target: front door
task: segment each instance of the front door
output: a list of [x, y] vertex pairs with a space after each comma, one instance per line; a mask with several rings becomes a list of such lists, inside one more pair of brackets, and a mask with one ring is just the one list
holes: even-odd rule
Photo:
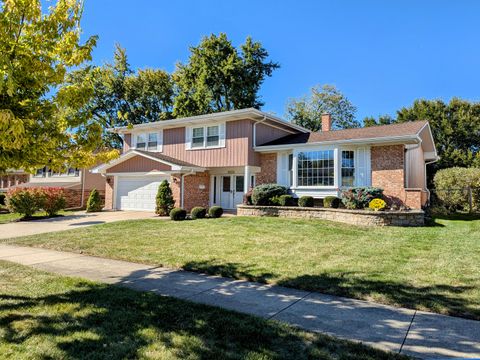
[[220, 206], [226, 209], [232, 209], [236, 208], [236, 205], [243, 203], [244, 189], [244, 175], [223, 175], [216, 178], [220, 180], [219, 182], [220, 188]]

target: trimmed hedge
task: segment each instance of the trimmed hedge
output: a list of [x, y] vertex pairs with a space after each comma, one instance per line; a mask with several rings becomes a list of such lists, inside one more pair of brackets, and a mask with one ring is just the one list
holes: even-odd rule
[[314, 205], [314, 198], [310, 196], [301, 196], [298, 201], [298, 206], [303, 207], [313, 207]]
[[278, 199], [280, 207], [281, 206], [296, 206], [295, 198], [293, 196], [289, 195], [281, 195]]
[[272, 205], [272, 198], [281, 196], [287, 194], [287, 190], [286, 187], [276, 184], [264, 184], [257, 186], [253, 189], [252, 196], [252, 203], [255, 205]]
[[163, 180], [159, 185], [156, 197], [156, 206], [155, 213], [160, 216], [164, 216], [168, 215], [173, 208], [174, 208], [175, 202], [168, 180]]
[[102, 201], [99, 192], [95, 189], [94, 188], [91, 192], [87, 201], [86, 208], [86, 212], [101, 212], [103, 207]]
[[54, 187], [47, 187], [42, 189], [44, 198], [43, 199], [43, 203], [42, 208], [46, 211], [47, 215], [51, 217], [57, 215], [59, 211], [64, 209], [66, 206], [66, 201], [63, 188]]
[[356, 187], [343, 190], [341, 196], [341, 200], [347, 209], [362, 209], [367, 208], [371, 200], [375, 198], [383, 198], [383, 189], [379, 188], [371, 187]]
[[338, 197], [332, 196], [328, 196], [323, 199], [323, 206], [326, 208], [338, 208], [340, 204], [340, 200]]
[[8, 209], [12, 212], [21, 214], [28, 218], [32, 216], [43, 207], [45, 198], [43, 191], [39, 188], [15, 188], [7, 192], [6, 203]]
[[186, 219], [187, 214], [186, 210], [185, 210], [181, 208], [173, 208], [170, 212], [170, 216], [171, 220], [178, 221], [182, 221]]
[[206, 208], [202, 207], [194, 207], [191, 211], [191, 218], [194, 220], [198, 219], [202, 219], [206, 217], [207, 212]]
[[213, 206], [209, 209], [208, 214], [209, 212], [209, 217], [214, 218], [220, 218], [223, 214], [223, 208], [219, 206]]

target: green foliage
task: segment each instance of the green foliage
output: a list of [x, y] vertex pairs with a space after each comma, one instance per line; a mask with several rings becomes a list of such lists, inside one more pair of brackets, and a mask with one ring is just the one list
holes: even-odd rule
[[[0, 169], [16, 168], [31, 171], [49, 164], [51, 169], [58, 169], [68, 164], [75, 167], [89, 166], [117, 155], [99, 147], [101, 140], [101, 126], [87, 119], [68, 116], [70, 110], [79, 108], [90, 94], [82, 89], [64, 86], [66, 75], [72, 69], [91, 59], [90, 55], [96, 43], [97, 36], [88, 37], [84, 43], [80, 42], [81, 32], [80, 23], [83, 6], [83, 0], [64, 0], [49, 5], [48, 10], [42, 7], [42, 1], [0, 1], [0, 134]], [[84, 129], [82, 133], [75, 133], [78, 128]]]
[[377, 120], [373, 117], [365, 117], [363, 121], [363, 125], [364, 127], [368, 127], [380, 125], [387, 125], [395, 123], [395, 119], [389, 115], [380, 115]]
[[355, 119], [356, 107], [341, 93], [337, 90], [335, 86], [329, 85], [317, 85], [311, 89], [311, 93], [308, 97], [306, 96], [299, 99], [291, 99], [287, 105], [287, 112], [286, 116], [291, 122], [304, 127], [312, 131], [318, 131], [322, 129], [321, 118], [322, 113], [329, 113], [332, 117], [332, 125], [333, 129], [339, 129], [360, 127], [360, 123]]
[[211, 208], [210, 206], [208, 213], [210, 218], [220, 218], [223, 214], [223, 208], [219, 206], [212, 206]]
[[5, 203], [6, 198], [6, 194], [4, 193], [0, 193], [0, 205], [3, 206], [7, 203]]
[[72, 112], [71, 116], [79, 118], [91, 118], [97, 123], [102, 125], [103, 131], [103, 141], [106, 147], [121, 148], [122, 142], [118, 134], [113, 134], [105, 130], [109, 128], [131, 124], [138, 124], [172, 118], [173, 100], [174, 93], [173, 86], [173, 81], [169, 73], [163, 70], [155, 69], [147, 69], [134, 72], [130, 67], [125, 49], [116, 44], [113, 63], [109, 63], [97, 67], [88, 66], [73, 72], [67, 79], [69, 86], [81, 88], [92, 94], [78, 111]]
[[191, 211], [191, 217], [193, 220], [197, 219], [201, 219], [205, 218], [207, 213], [207, 209], [203, 207], [194, 207]]
[[91, 192], [87, 201], [86, 208], [86, 212], [98, 212], [102, 211], [103, 205], [102, 200], [99, 193], [95, 188]]
[[243, 198], [243, 204], [248, 205], [252, 205], [252, 197], [253, 189], [250, 188], [244, 195]]
[[341, 199], [346, 208], [351, 209], [362, 209], [366, 208], [372, 199], [377, 198], [381, 198], [383, 194], [383, 189], [372, 187], [355, 187], [343, 190], [341, 195]]
[[169, 213], [171, 220], [178, 221], [182, 221], [186, 219], [187, 211], [181, 208], [173, 208]]
[[469, 191], [471, 191], [472, 201], [472, 210], [480, 210], [480, 168], [466, 168], [454, 167], [440, 170], [436, 173], [434, 179], [435, 189], [434, 194], [436, 198], [440, 200], [440, 205], [444, 206], [449, 212], [453, 212], [457, 210], [469, 210]]
[[183, 117], [252, 107], [259, 108], [263, 105], [258, 94], [260, 88], [266, 77], [271, 76], [272, 72], [280, 66], [276, 62], [266, 61], [268, 53], [259, 42], [254, 42], [249, 36], [239, 49], [235, 48], [225, 33], [218, 35], [213, 34], [203, 38], [198, 46], [190, 48], [191, 56], [186, 64], [178, 63], [177, 68], [173, 76], [178, 92], [175, 99], [174, 112], [174, 117]]
[[155, 213], [161, 216], [167, 216], [174, 207], [175, 203], [171, 189], [168, 180], [163, 180], [159, 186], [156, 197], [156, 208]]
[[66, 205], [66, 201], [63, 188], [54, 187], [44, 187], [40, 190], [43, 194], [43, 201], [42, 208], [47, 214], [47, 216], [54, 216], [61, 210], [65, 209]]
[[387, 205], [385, 201], [383, 199], [377, 198], [375, 198], [370, 201], [369, 206], [368, 204], [369, 209], [376, 211], [380, 211], [385, 209]]
[[279, 196], [279, 205], [282, 206], [296, 206], [296, 203], [294, 197], [290, 195], [283, 195]]
[[45, 196], [43, 192], [40, 188], [17, 188], [8, 191], [6, 199], [7, 208], [12, 212], [21, 214], [28, 218], [33, 215], [42, 208], [44, 204]]
[[310, 196], [301, 196], [298, 201], [298, 206], [303, 207], [313, 207], [314, 205], [314, 198]]
[[276, 201], [274, 197], [283, 195], [287, 194], [287, 189], [283, 186], [276, 184], [264, 184], [256, 186], [253, 190], [252, 195], [252, 201], [254, 205], [273, 205], [271, 201]]
[[338, 197], [332, 196], [328, 196], [323, 199], [323, 206], [326, 208], [338, 208], [340, 204], [340, 200]]

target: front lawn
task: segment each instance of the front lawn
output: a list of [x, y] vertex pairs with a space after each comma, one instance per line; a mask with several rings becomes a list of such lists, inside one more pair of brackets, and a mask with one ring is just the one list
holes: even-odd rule
[[94, 283], [73, 278], [61, 277], [22, 266], [0, 261], [0, 353], [3, 359], [220, 359], [302, 359], [312, 358], [333, 359], [396, 359], [405, 358], [394, 354], [389, 354], [364, 346], [318, 334], [308, 333], [275, 321], [269, 321], [216, 308], [113, 286]]
[[[22, 219], [22, 215], [17, 213], [0, 213], [0, 224], [3, 224], [13, 222]], [[40, 212], [35, 213], [31, 219], [28, 221], [32, 221], [40, 219], [46, 218], [47, 216], [46, 212], [42, 211], [38, 211]], [[70, 210], [61, 210], [58, 215], [61, 216], [69, 214]]]
[[365, 228], [318, 220], [301, 220], [274, 218], [252, 218], [233, 217], [227, 218], [178, 222], [149, 220], [125, 221], [62, 232], [12, 239], [12, 243], [69, 251], [151, 264], [175, 267], [227, 276], [280, 284], [286, 286], [369, 300], [394, 305], [480, 319], [480, 220], [472, 218], [437, 219], [434, 226], [419, 228]]

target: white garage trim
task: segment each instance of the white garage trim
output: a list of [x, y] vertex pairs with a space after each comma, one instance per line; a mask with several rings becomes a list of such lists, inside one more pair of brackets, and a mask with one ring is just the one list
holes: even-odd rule
[[155, 211], [155, 199], [158, 187], [163, 180], [170, 181], [170, 174], [164, 174], [162, 175], [136, 176], [130, 176], [126, 175], [122, 176], [116, 176], [115, 187], [114, 208], [118, 210]]

